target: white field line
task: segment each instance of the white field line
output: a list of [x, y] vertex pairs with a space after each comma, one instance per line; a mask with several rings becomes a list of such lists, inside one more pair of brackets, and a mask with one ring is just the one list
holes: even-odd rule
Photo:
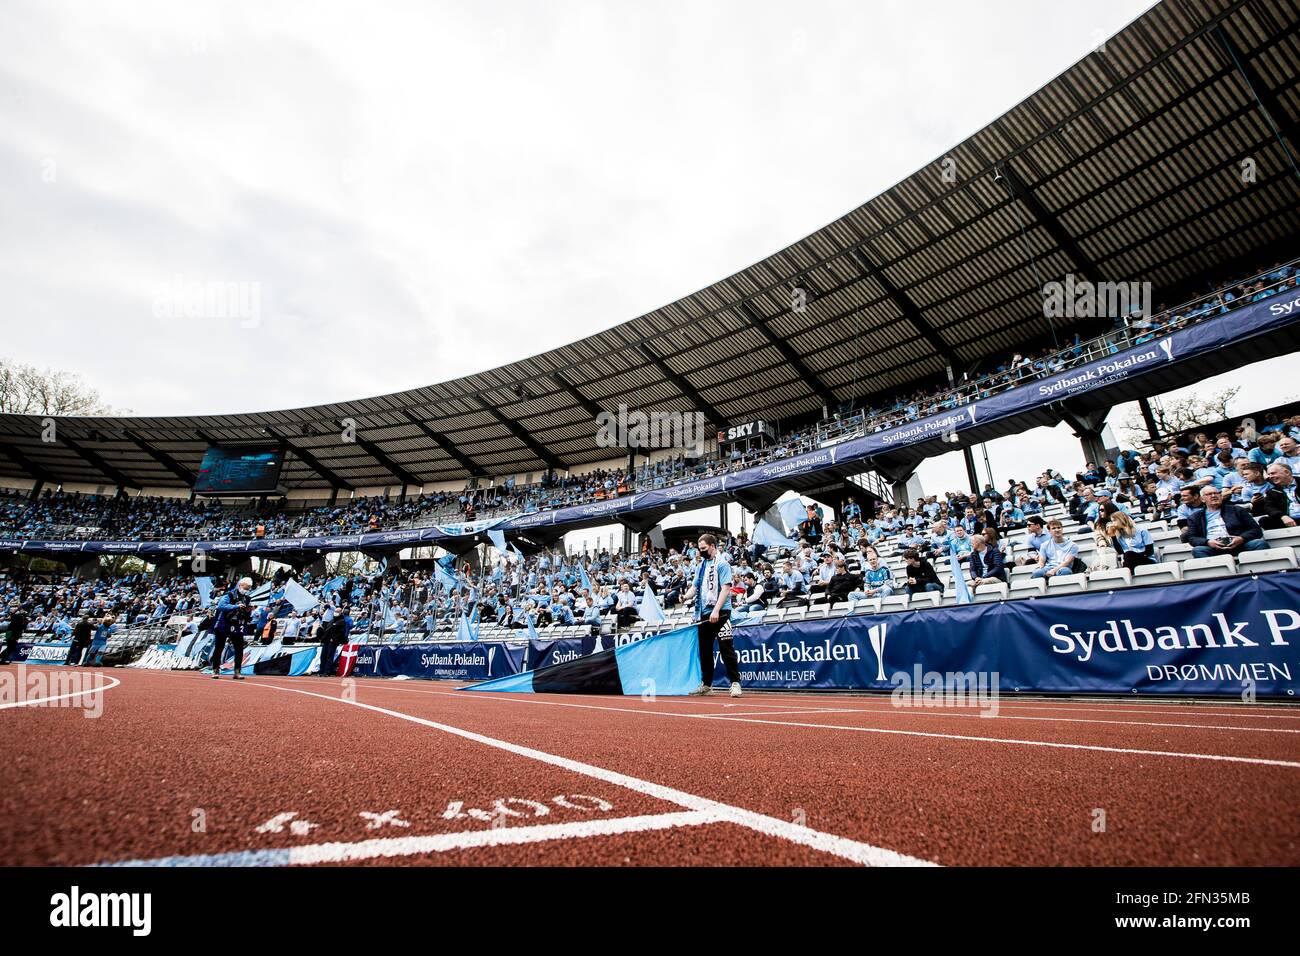
[[242, 866], [306, 865], [350, 862], [380, 858], [394, 858], [488, 847], [535, 844], [550, 841], [640, 833], [723, 822], [723, 818], [714, 812], [693, 810], [667, 813], [429, 835], [371, 839], [353, 842], [331, 842], [268, 850], [236, 851], [227, 853], [186, 855], [122, 861], [102, 865], [117, 867]]
[[711, 814], [715, 821], [735, 824], [759, 833], [870, 866], [912, 866], [935, 865], [927, 861], [863, 842], [821, 831], [610, 770], [394, 710], [323, 694], [258, 681], [244, 683], [245, 688], [263, 688], [312, 697], [362, 709], [407, 721], [536, 761], [609, 783], [695, 811]]
[[[80, 673], [90, 673], [92, 677], [92, 686], [79, 691], [59, 695], [36, 698], [0, 704], [0, 710], [28, 706], [65, 699], [83, 696], [87, 694], [96, 693], [112, 689], [120, 685], [121, 681], [114, 677], [97, 672], [76, 672]], [[112, 681], [108, 684], [100, 683], [101, 680]]]
[[765, 725], [919, 737], [1007, 745], [1029, 746], [1147, 756], [1239, 763], [1300, 769], [1300, 762], [1240, 756], [1174, 751], [1165, 751], [1049, 741], [990, 737], [888, 728], [878, 728], [764, 719], [723, 714], [684, 714], [658, 710], [590, 705], [533, 699], [532, 695], [500, 694], [466, 694], [458, 692], [431, 692], [435, 694], [480, 700], [493, 700], [509, 703], [567, 707], [704, 720], [717, 720], [756, 723]]
[[[712, 714], [653, 711], [667, 716], [692, 717], [715, 716], [723, 717], [734, 716], [814, 715], [824, 713], [853, 713], [884, 716], [942, 717], [1031, 721], [1055, 723], [1061, 722], [1124, 726], [1145, 726], [1235, 732], [1300, 734], [1300, 728], [1252, 727], [1248, 726], [1084, 718], [1012, 715], [1000, 713], [1004, 706], [999, 704], [998, 713], [986, 715], [976, 706], [923, 708], [893, 706], [878, 708], [834, 708], [761, 711], [742, 713], [725, 710]], [[466, 694], [406, 687], [379, 687], [375, 688], [398, 692], [444, 696], [463, 696], [481, 699], [485, 697], [508, 695]], [[651, 713], [635, 706], [623, 707], [605, 705], [610, 709], [641, 713]], [[682, 698], [659, 698], [676, 706]], [[594, 695], [564, 695], [592, 699]], [[638, 698], [627, 698], [630, 702]]]

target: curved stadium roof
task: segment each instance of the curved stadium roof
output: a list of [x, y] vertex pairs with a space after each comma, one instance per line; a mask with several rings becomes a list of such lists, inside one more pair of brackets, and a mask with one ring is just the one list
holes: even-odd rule
[[[57, 443], [42, 443], [40, 417], [0, 415], [0, 475], [53, 482], [188, 487], [209, 442], [280, 441], [291, 450], [281, 480], [288, 489], [364, 488], [573, 468], [611, 457], [595, 443], [594, 415], [620, 405], [703, 412], [714, 425], [764, 418], [794, 421], [869, 394], [889, 395], [1008, 354], [1044, 333], [1040, 282], [1071, 272], [1092, 279], [1151, 281], [1159, 293], [1300, 234], [1300, 176], [1278, 135], [1300, 156], [1300, 14], [1294, 4], [1269, 0], [1166, 0], [1004, 115], [948, 152], [959, 175], [947, 183], [939, 159], [840, 219], [754, 265], [664, 307], [559, 349], [463, 378], [374, 398], [274, 412], [213, 416], [60, 419]], [[355, 419], [358, 441], [343, 443], [337, 421]], [[1257, 182], [1244, 186], [1239, 169], [1246, 158], [1256, 162]], [[795, 288], [808, 291], [806, 311], [790, 310]]]

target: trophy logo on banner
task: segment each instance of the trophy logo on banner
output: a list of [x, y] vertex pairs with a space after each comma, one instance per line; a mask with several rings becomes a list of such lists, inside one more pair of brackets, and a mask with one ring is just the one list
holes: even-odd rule
[[878, 661], [878, 668], [877, 681], [884, 682], [886, 678], [884, 669], [883, 656], [887, 633], [887, 623], [872, 625], [869, 629], [868, 634], [871, 645], [876, 654]]

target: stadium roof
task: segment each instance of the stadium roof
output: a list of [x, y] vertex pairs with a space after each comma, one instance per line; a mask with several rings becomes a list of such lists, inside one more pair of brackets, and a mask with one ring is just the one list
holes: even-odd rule
[[[1094, 280], [1149, 281], [1160, 291], [1300, 234], [1300, 91], [1300, 14], [1294, 4], [1269, 0], [1166, 0], [988, 126], [897, 185], [786, 249], [669, 305], [564, 347], [460, 379], [374, 398], [267, 413], [206, 416], [59, 419], [56, 442], [42, 442], [40, 417], [0, 415], [0, 475], [56, 482], [151, 487], [189, 485], [208, 443], [277, 441], [291, 450], [281, 483], [288, 488], [365, 488], [572, 468], [612, 457], [595, 442], [594, 415], [619, 406], [702, 412], [715, 425], [755, 420], [796, 420], [869, 394], [894, 394], [953, 369], [958, 375], [988, 358], [1000, 359], [1043, 334], [1041, 283], [1071, 273]], [[341, 439], [343, 419], [356, 422], [356, 442]], [[808, 295], [804, 311], [791, 309], [799, 289]], [[1253, 163], [1255, 182], [1243, 183], [1243, 163]]]

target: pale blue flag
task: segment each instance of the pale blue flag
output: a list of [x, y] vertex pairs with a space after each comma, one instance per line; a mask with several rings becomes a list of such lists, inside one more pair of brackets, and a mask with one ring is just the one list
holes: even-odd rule
[[647, 581], [642, 598], [638, 606], [638, 613], [643, 622], [650, 624], [662, 624], [667, 619], [650, 583]]
[[953, 576], [953, 582], [957, 597], [957, 604], [967, 604], [972, 603], [973, 599], [956, 551], [952, 550], [950, 554], [950, 565]]
[[283, 597], [291, 604], [295, 611], [301, 614], [319, 605], [319, 599], [313, 595], [291, 578], [284, 585]]

